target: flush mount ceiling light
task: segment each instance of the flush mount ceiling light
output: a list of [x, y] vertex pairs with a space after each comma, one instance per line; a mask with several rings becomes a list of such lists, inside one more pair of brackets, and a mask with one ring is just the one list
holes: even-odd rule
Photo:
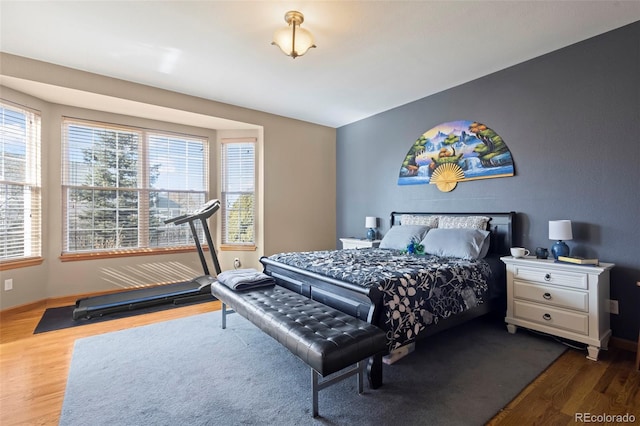
[[304, 55], [310, 48], [315, 48], [313, 37], [310, 32], [300, 27], [301, 23], [305, 20], [303, 14], [297, 11], [290, 11], [285, 14], [285, 20], [289, 26], [279, 29], [274, 33], [272, 45], [278, 46], [285, 54], [294, 58]]

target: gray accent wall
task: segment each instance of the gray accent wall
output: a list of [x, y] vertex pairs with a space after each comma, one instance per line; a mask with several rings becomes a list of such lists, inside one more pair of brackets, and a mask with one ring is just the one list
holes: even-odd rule
[[[533, 250], [538, 246], [549, 247], [554, 243], [548, 239], [548, 220], [571, 219], [575, 238], [568, 242], [573, 255], [592, 256], [617, 265], [611, 272], [611, 298], [619, 301], [620, 315], [610, 315], [614, 337], [636, 341], [640, 322], [640, 254], [640, 21], [481, 78], [337, 129], [337, 244], [342, 236], [365, 236], [365, 216], [377, 216], [380, 220], [379, 232], [384, 233], [389, 227], [389, 214], [393, 211], [459, 212], [486, 212], [517, 211], [515, 243]], [[406, 153], [420, 135], [438, 124], [458, 120], [480, 121], [499, 133], [514, 157], [515, 176], [457, 183], [456, 189], [448, 193], [440, 192], [435, 185], [397, 186], [398, 174]], [[425, 70], [423, 78], [429, 78], [429, 70]], [[380, 87], [372, 90], [385, 90], [382, 81]]]

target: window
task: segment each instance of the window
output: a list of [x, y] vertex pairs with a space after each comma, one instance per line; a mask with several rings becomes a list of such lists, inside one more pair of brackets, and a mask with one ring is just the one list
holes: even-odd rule
[[41, 256], [41, 197], [40, 116], [35, 112], [0, 101], [0, 261], [5, 262], [20, 261]]
[[236, 249], [246, 248], [255, 249], [255, 151], [256, 141], [253, 137], [249, 139], [223, 139], [221, 145], [221, 186], [222, 246], [232, 246]]
[[73, 119], [63, 119], [63, 192], [64, 200], [63, 253], [106, 251], [125, 251], [171, 247], [192, 246], [193, 242], [188, 226], [165, 225], [163, 220], [196, 210], [206, 201], [208, 190], [208, 141], [204, 138]]

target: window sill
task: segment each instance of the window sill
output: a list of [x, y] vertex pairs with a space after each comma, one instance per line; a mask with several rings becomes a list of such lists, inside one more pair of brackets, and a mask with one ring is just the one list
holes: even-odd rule
[[238, 245], [230, 244], [224, 244], [220, 246], [220, 251], [256, 251], [257, 249], [258, 248], [254, 245], [248, 245], [250, 244], [245, 245], [237, 244]]
[[21, 268], [39, 265], [43, 263], [44, 258], [40, 257], [35, 257], [31, 258], [26, 258], [15, 260], [8, 260], [0, 262], [0, 271], [2, 271]]
[[[100, 252], [67, 253], [62, 254], [59, 258], [62, 262], [115, 258], [138, 256], [144, 256], [168, 254], [174, 254], [192, 252], [196, 251], [196, 246], [185, 246], [183, 247], [175, 247], [157, 248], [139, 249], [123, 250]], [[203, 251], [208, 251], [208, 246], [203, 246]]]

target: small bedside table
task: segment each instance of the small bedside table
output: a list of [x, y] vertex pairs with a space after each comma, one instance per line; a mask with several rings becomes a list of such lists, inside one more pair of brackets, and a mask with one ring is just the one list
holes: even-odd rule
[[379, 247], [381, 240], [374, 240], [362, 239], [349, 237], [347, 238], [339, 238], [342, 243], [343, 249], [374, 248]]
[[609, 306], [609, 273], [615, 264], [602, 263], [598, 266], [574, 265], [539, 259], [534, 257], [518, 258], [508, 256], [501, 258], [507, 269], [507, 312], [505, 320], [509, 332], [514, 334], [519, 326], [539, 331], [589, 345], [587, 359], [597, 361], [600, 349], [606, 349], [611, 335]]

